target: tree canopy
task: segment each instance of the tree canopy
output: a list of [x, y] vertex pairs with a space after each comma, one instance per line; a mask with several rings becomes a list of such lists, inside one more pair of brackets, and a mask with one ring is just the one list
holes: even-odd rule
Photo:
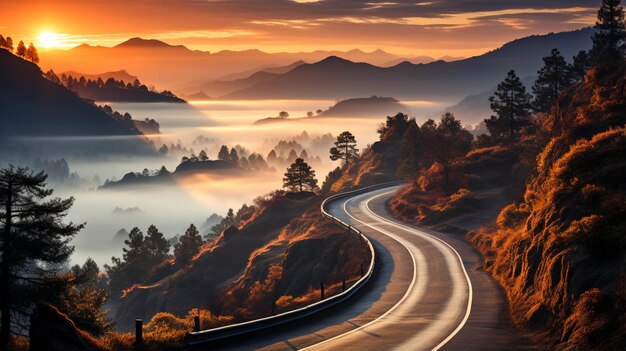
[[178, 243], [175, 244], [174, 249], [174, 254], [176, 261], [178, 265], [183, 266], [190, 262], [193, 257], [199, 252], [200, 248], [203, 244], [202, 238], [194, 224], [190, 224], [189, 228], [186, 231], [180, 238]]
[[597, 16], [598, 20], [595, 25], [596, 31], [593, 37], [593, 46], [590, 53], [591, 59], [593, 65], [603, 65], [617, 63], [623, 63], [624, 54], [625, 50], [626, 30], [625, 18], [623, 9], [620, 4], [622, 0], [603, 0]]
[[349, 131], [345, 131], [338, 135], [334, 143], [335, 147], [330, 148], [330, 159], [334, 161], [337, 160], [342, 160], [343, 165], [347, 165], [351, 161], [358, 159], [358, 150], [356, 147], [357, 143], [355, 137]]
[[492, 115], [490, 119], [485, 120], [488, 129], [493, 138], [500, 141], [513, 141], [517, 138], [522, 127], [526, 126], [530, 123], [531, 109], [531, 96], [527, 93], [526, 89], [513, 69], [507, 73], [505, 80], [499, 84], [494, 95], [489, 98], [490, 106], [495, 115]]
[[56, 279], [54, 273], [68, 259], [74, 248], [69, 245], [70, 240], [83, 228], [85, 224], [64, 223], [63, 220], [75, 200], [71, 197], [66, 199], [50, 198], [54, 191], [46, 187], [47, 176], [42, 172], [34, 173], [25, 168], [10, 167], [0, 170], [0, 252], [2, 260], [0, 264], [0, 311], [1, 315], [0, 338], [0, 349], [6, 350], [13, 330], [12, 323], [27, 316], [33, 304], [53, 288], [50, 282]]
[[315, 177], [315, 171], [301, 158], [297, 158], [293, 164], [287, 169], [283, 179], [283, 187], [288, 188], [292, 191], [297, 191], [301, 192], [306, 190], [310, 191], [314, 191], [318, 189], [317, 180]]
[[570, 68], [558, 49], [552, 49], [550, 56], [543, 57], [544, 65], [538, 72], [538, 77], [532, 89], [535, 96], [534, 103], [534, 109], [538, 112], [550, 112], [561, 92], [567, 87], [571, 85], [572, 81]]

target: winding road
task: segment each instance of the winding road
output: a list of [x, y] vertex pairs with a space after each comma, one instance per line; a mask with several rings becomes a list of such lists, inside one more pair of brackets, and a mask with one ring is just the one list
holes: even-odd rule
[[253, 350], [454, 350], [532, 350], [532, 344], [511, 325], [503, 292], [493, 278], [482, 270], [479, 253], [460, 236], [437, 233], [404, 224], [393, 218], [387, 209], [386, 202], [398, 188], [394, 186], [332, 201], [328, 206], [328, 212], [362, 231], [373, 242], [377, 255], [374, 274], [366, 286], [346, 302], [311, 318], [253, 334], [239, 340], [227, 340], [211, 345], [210, 349]]

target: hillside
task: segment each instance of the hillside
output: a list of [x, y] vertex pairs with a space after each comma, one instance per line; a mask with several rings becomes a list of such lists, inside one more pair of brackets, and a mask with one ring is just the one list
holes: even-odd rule
[[33, 138], [43, 138], [37, 147], [50, 154], [54, 151], [87, 154], [124, 153], [133, 153], [150, 154], [154, 153], [153, 147], [141, 138], [141, 133], [136, 129], [131, 129], [111, 118], [97, 107], [88, 103], [67, 89], [44, 78], [38, 66], [23, 60], [2, 49], [0, 53], [0, 105], [0, 142], [6, 142], [12, 138], [19, 138], [20, 144], [14, 139], [4, 151], [11, 150], [23, 146], [29, 148], [28, 139]]
[[380, 118], [380, 116], [394, 115], [399, 112], [407, 114], [409, 113], [408, 109], [397, 100], [390, 97], [383, 97], [374, 96], [367, 98], [356, 98], [343, 100], [337, 103], [319, 115], [321, 117], [354, 117], [358, 118], [367, 117], [373, 117]]
[[546, 123], [554, 137], [541, 153], [536, 164], [536, 175], [528, 181], [523, 199], [506, 207], [501, 211], [495, 228], [482, 230], [470, 235], [486, 257], [485, 265], [504, 286], [513, 307], [513, 315], [520, 323], [550, 332], [551, 337], [545, 341], [548, 347], [561, 349], [582, 348], [612, 349], [625, 343], [626, 315], [626, 186], [623, 176], [626, 171], [626, 132], [623, 127], [626, 122], [626, 80], [623, 69], [610, 76], [603, 75], [594, 70], [589, 72], [585, 82], [573, 88], [560, 99], [561, 114]]
[[88, 80], [98, 80], [98, 77], [104, 81], [110, 78], [117, 80], [122, 80], [126, 82], [134, 82], [138, 77], [129, 73], [125, 70], [119, 70], [117, 71], [113, 71], [101, 73], [91, 74], [84, 73], [73, 71], [69, 71], [61, 72], [60, 75], [64, 74], [67, 76], [71, 76], [79, 78], [81, 76]]
[[408, 62], [385, 68], [363, 63], [356, 63], [337, 57], [329, 57], [316, 63], [301, 65], [290, 71], [275, 78], [225, 96], [229, 99], [332, 99], [374, 95], [395, 97], [402, 100], [459, 100], [478, 91], [484, 91], [495, 86], [510, 69], [515, 69], [519, 76], [524, 77], [535, 74], [542, 64], [542, 58], [553, 48], [558, 48], [563, 55], [569, 59], [581, 50], [590, 48], [593, 29], [588, 28], [576, 31], [527, 37], [510, 42], [500, 48], [482, 55], [462, 60], [450, 62], [437, 61], [432, 63], [415, 65]]
[[163, 278], [151, 286], [133, 288], [123, 296], [115, 316], [119, 329], [129, 330], [135, 318], [140, 316], [148, 320], [161, 311], [183, 316], [193, 308], [210, 308], [213, 314], [234, 316], [237, 321], [269, 315], [272, 300], [277, 301], [277, 308], [279, 312], [317, 299], [315, 289], [321, 281], [325, 281], [329, 287], [345, 278], [357, 277], [360, 264], [369, 261], [366, 249], [355, 236], [349, 235], [319, 217], [320, 198], [316, 196], [301, 199], [278, 193], [256, 203], [258, 207], [252, 217], [238, 228], [230, 227], [213, 242], [204, 247], [188, 266]]

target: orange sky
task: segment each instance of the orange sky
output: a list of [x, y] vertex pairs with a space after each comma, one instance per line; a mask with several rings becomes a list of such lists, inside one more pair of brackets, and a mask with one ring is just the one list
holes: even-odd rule
[[270, 52], [286, 51], [290, 52], [323, 49], [346, 50], [356, 48], [367, 50], [381, 49], [405, 56], [431, 55], [437, 57], [445, 55], [468, 56], [485, 52], [513, 39], [528, 35], [581, 28], [594, 23], [600, 0], [555, 0], [551, 1], [509, 0], [399, 1], [313, 0], [239, 0], [235, 1], [161, 0], [73, 0], [35, 1], [6, 1], [0, 14], [0, 33], [43, 46], [37, 38], [42, 32], [58, 33], [48, 43], [62, 47], [70, 47], [83, 43], [111, 46], [135, 36], [158, 39], [174, 44], [183, 44], [193, 49], [215, 51], [226, 49], [238, 50], [255, 48]]

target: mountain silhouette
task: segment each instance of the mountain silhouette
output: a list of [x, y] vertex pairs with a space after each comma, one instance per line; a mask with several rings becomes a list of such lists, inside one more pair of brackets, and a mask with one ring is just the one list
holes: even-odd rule
[[507, 71], [514, 68], [521, 77], [535, 74], [542, 64], [542, 58], [548, 55], [552, 48], [558, 48], [564, 56], [569, 59], [577, 53], [590, 47], [593, 29], [587, 28], [575, 31], [531, 36], [510, 42], [497, 49], [482, 55], [453, 62], [438, 61], [427, 64], [413, 64], [407, 61], [391, 67], [380, 67], [365, 63], [356, 63], [334, 56], [329, 57], [316, 63], [301, 65], [286, 73], [269, 80], [227, 95], [223, 98], [232, 99], [342, 99], [357, 96], [368, 96], [372, 95], [393, 96], [400, 99], [438, 100], [457, 101], [468, 95], [489, 89], [503, 79]]
[[139, 131], [128, 127], [110, 117], [96, 106], [87, 102], [62, 86], [45, 79], [37, 65], [21, 59], [4, 49], [0, 49], [0, 107], [0, 143], [15, 147], [17, 143], [14, 138], [55, 137], [61, 140], [68, 138], [76, 142], [71, 143], [67, 140], [57, 142], [56, 145], [63, 149], [81, 148], [76, 150], [87, 153], [125, 152], [154, 153], [153, 148], [142, 139]]

